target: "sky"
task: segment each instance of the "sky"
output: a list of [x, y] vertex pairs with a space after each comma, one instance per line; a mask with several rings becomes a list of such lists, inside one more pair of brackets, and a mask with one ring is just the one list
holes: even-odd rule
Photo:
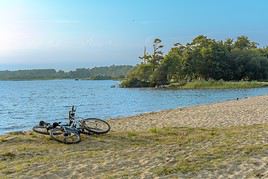
[[125, 64], [136, 65], [139, 61], [138, 56], [142, 55], [145, 46], [150, 50], [153, 39], [158, 38], [162, 39], [166, 51], [176, 42], [185, 43], [189, 42], [198, 35], [203, 35], [220, 40], [228, 38], [235, 38], [240, 35], [246, 35], [252, 40], [257, 42], [262, 46], [268, 45], [268, 0], [0, 0], [0, 70], [9, 70], [43, 68], [51, 68], [67, 70], [78, 68], [88, 68], [96, 66], [116, 65]]

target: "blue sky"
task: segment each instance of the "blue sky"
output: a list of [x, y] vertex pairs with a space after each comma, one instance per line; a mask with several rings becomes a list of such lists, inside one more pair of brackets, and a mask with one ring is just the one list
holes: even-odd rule
[[30, 69], [33, 68], [52, 68], [69, 70], [81, 67], [88, 67], [109, 65], [116, 64], [135, 64], [139, 62], [138, 56], [142, 54], [145, 45], [149, 48], [154, 38], [158, 37], [162, 39], [165, 46], [166, 50], [176, 42], [186, 43], [192, 40], [196, 36], [201, 34], [221, 40], [229, 37], [234, 38], [240, 35], [246, 35], [263, 46], [268, 45], [268, 10], [268, 1], [264, 0], [143, 0], [49, 0], [0, 0], [0, 70]]

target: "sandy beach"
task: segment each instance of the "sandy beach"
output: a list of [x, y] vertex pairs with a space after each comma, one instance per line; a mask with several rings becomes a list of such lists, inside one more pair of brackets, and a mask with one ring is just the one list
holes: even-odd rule
[[150, 113], [124, 118], [108, 120], [113, 129], [109, 134], [101, 136], [82, 136], [82, 142], [76, 145], [68, 145], [60, 144], [52, 140], [48, 136], [44, 136], [30, 132], [19, 132], [0, 136], [0, 178], [117, 178], [240, 178], [268, 178], [268, 109], [268, 96], [260, 96], [212, 104]]

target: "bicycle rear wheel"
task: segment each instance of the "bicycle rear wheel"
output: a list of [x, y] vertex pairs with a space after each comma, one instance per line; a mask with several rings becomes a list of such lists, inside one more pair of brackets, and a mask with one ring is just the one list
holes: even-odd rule
[[88, 119], [84, 119], [80, 121], [81, 123], [81, 133], [88, 134], [88, 135], [91, 134], [104, 134], [109, 132], [111, 127], [110, 126], [106, 121], [96, 118], [86, 118]]
[[80, 134], [74, 130], [69, 129], [64, 127], [59, 127], [61, 128], [55, 128], [51, 130], [50, 131], [50, 136], [55, 140], [62, 143], [68, 144], [72, 144], [79, 143], [81, 141]]
[[38, 133], [41, 134], [45, 135], [49, 135], [49, 131], [47, 127], [48, 126], [42, 126], [38, 125], [33, 127], [33, 131]]

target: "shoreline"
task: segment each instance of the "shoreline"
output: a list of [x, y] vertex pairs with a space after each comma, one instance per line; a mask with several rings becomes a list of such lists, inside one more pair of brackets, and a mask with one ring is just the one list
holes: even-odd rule
[[152, 128], [175, 127], [200, 127], [205, 128], [242, 126], [258, 124], [263, 124], [268, 123], [268, 111], [266, 107], [268, 104], [268, 95], [264, 95], [262, 96], [248, 97], [236, 100], [230, 100], [208, 104], [203, 104], [194, 106], [160, 111], [158, 112], [150, 112], [132, 116], [126, 117], [113, 118], [107, 121], [112, 125], [112, 131], [140, 131], [147, 130]]
[[123, 88], [148, 88], [167, 89], [171, 89], [178, 90], [183, 89], [181, 90], [188, 89], [192, 90], [197, 89], [242, 89], [259, 88], [263, 88], [268, 87], [268, 82], [266, 81], [232, 81], [212, 80], [208, 81], [204, 80], [194, 80], [190, 82], [181, 82], [166, 84], [167, 85], [152, 86], [149, 84], [141, 84], [137, 85], [133, 84], [133, 86], [129, 85], [125, 85], [124, 82], [127, 80], [123, 80], [122, 82], [121, 80], [120, 86]]
[[[254, 96], [239, 98], [238, 100], [232, 99], [227, 100], [219, 102], [215, 102], [207, 104], [199, 104], [192, 106], [184, 107], [180, 107], [172, 109], [163, 110], [157, 111], [146, 112], [134, 115], [110, 118], [107, 119], [107, 121], [111, 126], [111, 131], [115, 132], [134, 131], [138, 131], [149, 130], [155, 128], [174, 127], [192, 127], [194, 128], [199, 127], [203, 128], [224, 127], [243, 126], [248, 125], [268, 123], [268, 113], [265, 112], [265, 105], [268, 104], [268, 95], [263, 95], [259, 96]], [[228, 123], [224, 123], [224, 120], [222, 119], [216, 121], [217, 123], [207, 125], [207, 122], [212, 121], [211, 117], [207, 116], [207, 121], [204, 122], [204, 117], [210, 113], [220, 112], [218, 108], [228, 105], [236, 104], [238, 108], [240, 104], [246, 106], [242, 103], [253, 102], [259, 99], [263, 100], [267, 99], [267, 103], [264, 103], [264, 110], [262, 107], [263, 112], [262, 114], [267, 116], [265, 120], [250, 121], [241, 119], [241, 115], [238, 121], [234, 121], [233, 116], [231, 121]], [[31, 130], [24, 130], [12, 131], [0, 134], [0, 136], [3, 136], [15, 133], [26, 133], [32, 131]], [[232, 113], [238, 112], [239, 108], [232, 109], [228, 108], [224, 109]], [[201, 115], [196, 116], [196, 114], [191, 120], [187, 120], [192, 117], [191, 115], [197, 112]], [[216, 115], [217, 119], [221, 117]], [[210, 112], [207, 114], [206, 109]], [[187, 117], [184, 120], [183, 117]], [[194, 123], [198, 121], [200, 123]], [[250, 110], [254, 110], [254, 108]], [[208, 108], [213, 107], [210, 109]], [[186, 114], [189, 113], [189, 115]]]

